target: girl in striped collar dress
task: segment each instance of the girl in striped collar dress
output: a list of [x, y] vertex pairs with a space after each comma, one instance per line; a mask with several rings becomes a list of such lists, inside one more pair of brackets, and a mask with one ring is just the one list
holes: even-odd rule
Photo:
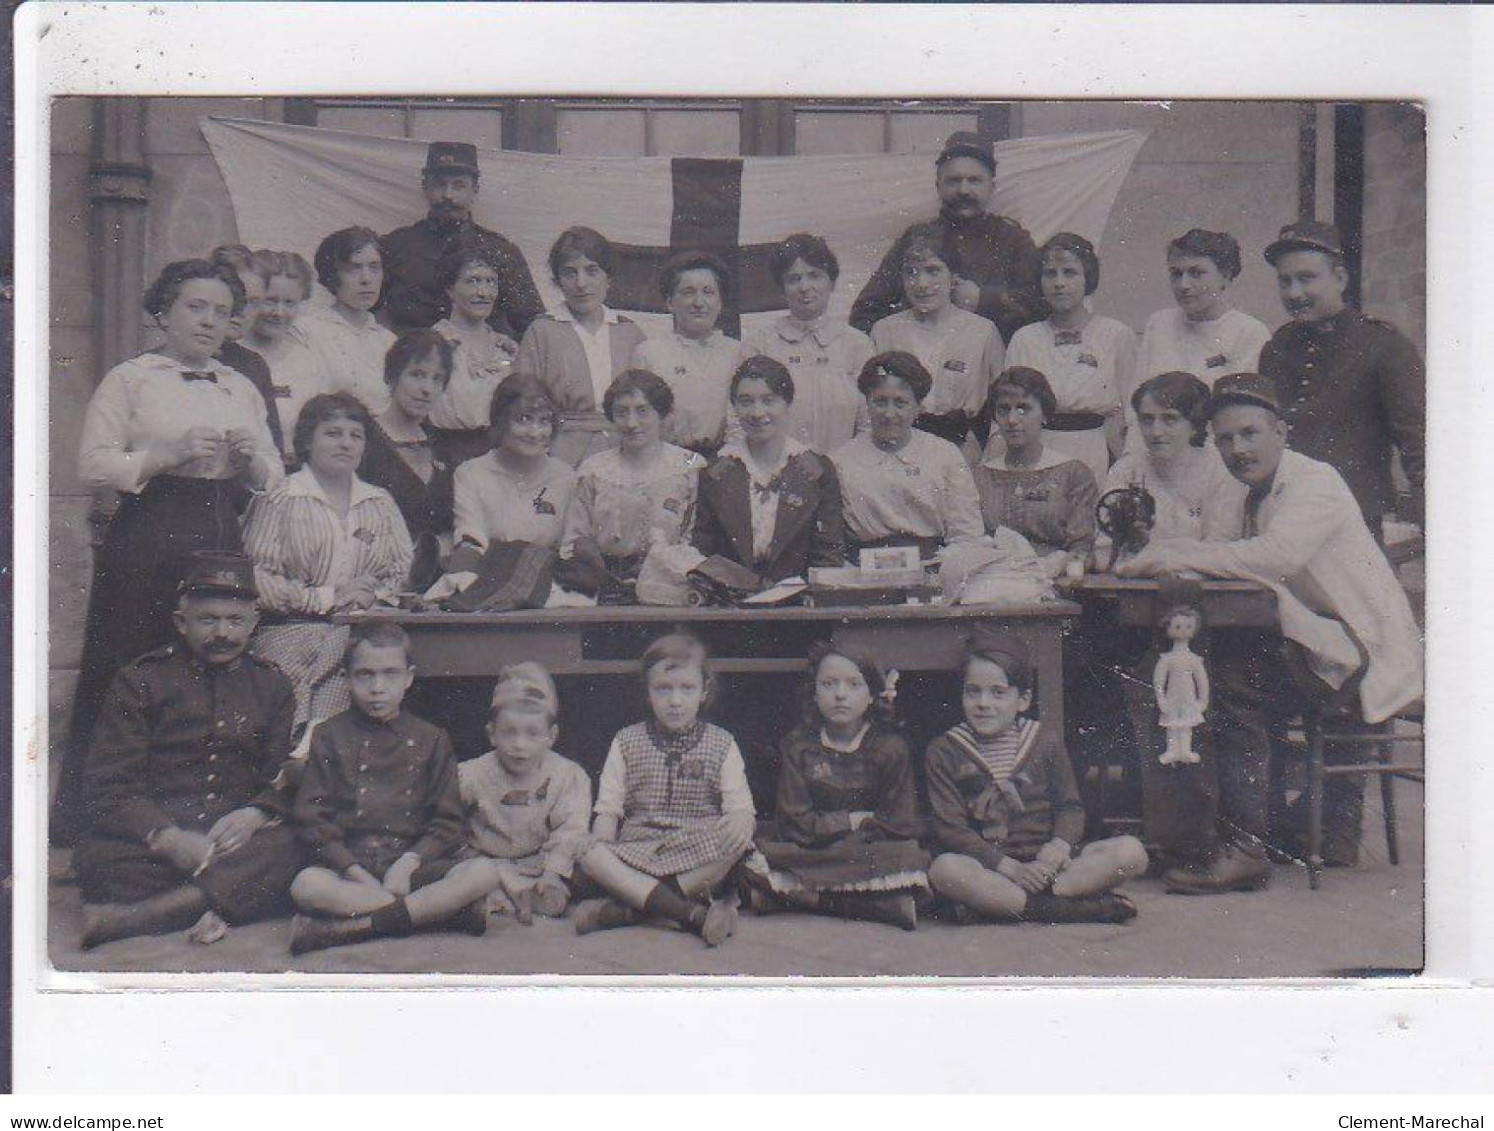
[[941, 852], [928, 871], [932, 887], [960, 909], [961, 918], [1001, 921], [1078, 922], [1123, 922], [1135, 916], [1135, 905], [1111, 889], [1147, 869], [1147, 855], [1139, 840], [1125, 835], [1080, 845], [1085, 817], [1061, 735], [1045, 732], [1040, 721], [1025, 714], [1032, 705], [1033, 669], [1025, 649], [1014, 639], [992, 635], [973, 640], [964, 663], [962, 689], [963, 722], [931, 741], [925, 756], [934, 841]]

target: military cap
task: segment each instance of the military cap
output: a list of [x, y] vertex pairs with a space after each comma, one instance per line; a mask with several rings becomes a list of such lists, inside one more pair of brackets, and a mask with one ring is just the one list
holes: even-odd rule
[[428, 177], [442, 174], [478, 176], [479, 172], [476, 147], [472, 144], [462, 142], [436, 141], [429, 144], [423, 175]]
[[202, 594], [239, 597], [252, 600], [257, 597], [252, 562], [247, 556], [239, 553], [216, 551], [196, 551], [189, 556], [187, 568], [178, 592], [185, 594]]
[[936, 169], [955, 157], [969, 157], [978, 161], [994, 174], [997, 162], [994, 152], [994, 145], [991, 140], [972, 131], [957, 131], [949, 136], [936, 162]]
[[1304, 219], [1284, 226], [1280, 230], [1278, 239], [1267, 246], [1263, 254], [1268, 263], [1274, 265], [1277, 259], [1288, 252], [1304, 250], [1324, 252], [1336, 256], [1342, 256], [1343, 252], [1341, 237], [1336, 226], [1313, 219]]
[[1279, 393], [1274, 379], [1257, 373], [1241, 372], [1220, 377], [1214, 385], [1204, 413], [1210, 419], [1223, 409], [1232, 405], [1252, 405], [1265, 408], [1277, 415], [1281, 413]]

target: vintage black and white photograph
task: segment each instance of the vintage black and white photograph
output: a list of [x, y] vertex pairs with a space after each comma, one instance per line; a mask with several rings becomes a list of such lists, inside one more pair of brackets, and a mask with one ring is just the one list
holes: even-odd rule
[[1423, 653], [1427, 174], [1426, 109], [1410, 101], [278, 96], [236, 98], [71, 96], [51, 101], [46, 956], [56, 972], [662, 976], [1271, 978], [1416, 972], [1423, 966]]

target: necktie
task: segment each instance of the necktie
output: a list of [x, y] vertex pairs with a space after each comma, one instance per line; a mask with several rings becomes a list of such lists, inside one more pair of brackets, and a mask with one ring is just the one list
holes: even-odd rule
[[1054, 333], [1054, 346], [1077, 345], [1082, 342], [1082, 331], [1076, 330], [1056, 330]]
[[192, 371], [184, 370], [181, 374], [182, 378], [187, 382], [198, 381], [205, 381], [217, 384], [217, 374], [210, 371]]

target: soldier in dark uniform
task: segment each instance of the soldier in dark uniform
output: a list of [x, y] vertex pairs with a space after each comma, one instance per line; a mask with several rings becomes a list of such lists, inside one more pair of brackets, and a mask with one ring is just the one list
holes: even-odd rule
[[421, 182], [430, 209], [426, 218], [382, 237], [381, 245], [386, 285], [377, 310], [381, 321], [397, 334], [432, 326], [447, 313], [448, 297], [436, 279], [436, 268], [443, 255], [465, 244], [483, 243], [491, 250], [500, 268], [498, 298], [488, 322], [500, 332], [519, 340], [532, 320], [545, 310], [529, 269], [518, 247], [502, 236], [479, 226], [472, 220], [471, 207], [480, 187], [476, 147], [467, 143], [437, 141], [430, 144]]
[[275, 666], [245, 653], [257, 620], [252, 562], [240, 553], [199, 552], [192, 558], [174, 617], [181, 640], [148, 653], [120, 669], [98, 716], [85, 770], [84, 817], [87, 833], [74, 852], [73, 867], [85, 902], [83, 948], [122, 938], [191, 928], [196, 941], [213, 942], [231, 925], [288, 912], [290, 884], [303, 862], [293, 830], [280, 822], [290, 806], [274, 784], [289, 749], [295, 706], [292, 684]]
[[1347, 482], [1373, 531], [1378, 535], [1384, 515], [1394, 507], [1390, 449], [1396, 447], [1412, 491], [1411, 514], [1401, 516], [1420, 523], [1424, 505], [1425, 435], [1425, 367], [1414, 345], [1390, 323], [1366, 316], [1344, 302], [1348, 280], [1339, 233], [1333, 226], [1309, 219], [1285, 226], [1264, 256], [1277, 271], [1280, 295], [1291, 321], [1276, 331], [1261, 353], [1260, 371], [1275, 381], [1294, 450], [1335, 467]]
[[[1041, 320], [1048, 314], [1039, 283], [1041, 261], [1031, 235], [1016, 221], [986, 212], [994, 190], [996, 161], [992, 141], [969, 131], [952, 133], [936, 161], [936, 186], [941, 202], [940, 214], [932, 223], [943, 232], [947, 262], [956, 276], [952, 297], [955, 305], [985, 317], [996, 324], [1005, 343], [1019, 327]], [[850, 324], [867, 333], [882, 318], [907, 308], [901, 280], [905, 247], [916, 225], [901, 235], [854, 302]]]

